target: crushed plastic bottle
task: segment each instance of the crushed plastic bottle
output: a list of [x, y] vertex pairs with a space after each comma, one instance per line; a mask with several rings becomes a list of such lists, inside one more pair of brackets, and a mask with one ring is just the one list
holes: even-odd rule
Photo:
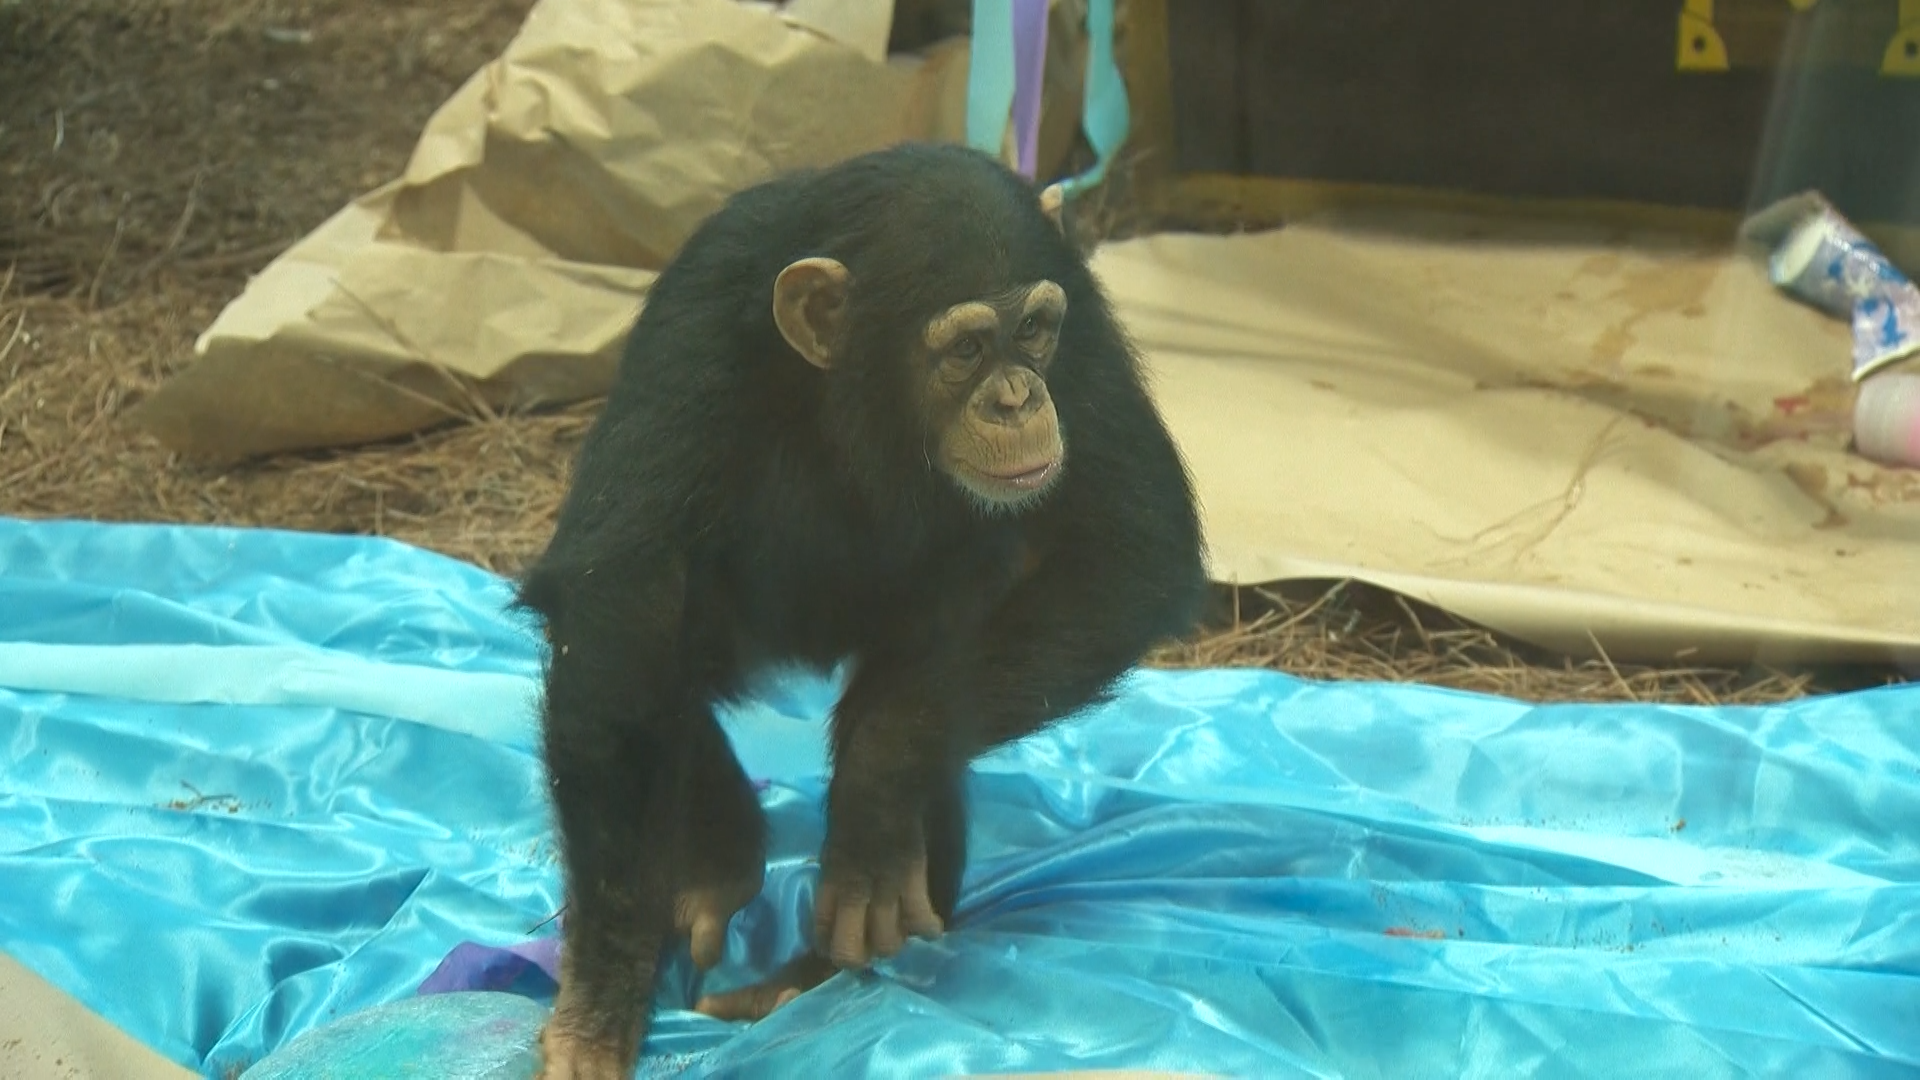
[[1852, 378], [1857, 382], [1920, 353], [1920, 288], [1818, 192], [1807, 192], [1780, 200], [1749, 218], [1741, 230], [1743, 236], [1773, 248], [1767, 264], [1772, 283], [1827, 314], [1853, 322]]
[[539, 1066], [538, 1037], [548, 1012], [542, 1004], [518, 995], [487, 990], [424, 995], [367, 1009], [301, 1035], [244, 1072], [242, 1080], [531, 1080]]

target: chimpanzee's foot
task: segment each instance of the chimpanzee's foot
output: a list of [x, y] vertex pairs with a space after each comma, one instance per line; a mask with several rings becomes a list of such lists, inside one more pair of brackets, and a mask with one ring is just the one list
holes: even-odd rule
[[721, 886], [686, 889], [676, 897], [674, 919], [676, 931], [688, 935], [692, 959], [697, 970], [704, 971], [716, 965], [723, 956], [727, 929], [732, 917], [758, 894], [762, 882], [756, 877]]
[[830, 960], [810, 950], [797, 956], [772, 977], [759, 983], [722, 994], [703, 996], [695, 1005], [696, 1011], [719, 1019], [757, 1021], [823, 982], [836, 971]]

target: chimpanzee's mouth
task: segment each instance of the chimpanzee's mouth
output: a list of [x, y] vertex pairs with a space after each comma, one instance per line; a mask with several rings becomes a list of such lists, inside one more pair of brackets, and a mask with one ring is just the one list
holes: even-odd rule
[[1025, 490], [1033, 490], [1044, 486], [1053, 476], [1060, 466], [1061, 459], [1053, 458], [1035, 467], [1022, 467], [1006, 472], [982, 473], [988, 478], [998, 483]]

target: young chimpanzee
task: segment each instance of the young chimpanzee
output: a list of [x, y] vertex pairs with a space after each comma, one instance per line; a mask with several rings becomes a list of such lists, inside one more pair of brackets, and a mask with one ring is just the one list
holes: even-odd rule
[[700, 1002], [714, 1016], [758, 1017], [831, 974], [898, 951], [906, 936], [939, 934], [953, 913], [965, 860], [964, 772], [973, 757], [1095, 703], [1156, 641], [1186, 632], [1205, 593], [1202, 544], [1189, 476], [1144, 387], [1136, 357], [1087, 265], [1059, 228], [1057, 189], [1041, 193], [990, 157], [956, 146], [904, 145], [764, 183], [735, 197], [695, 232], [653, 287], [629, 341], [609, 404], [586, 438], [552, 544], [522, 582], [521, 602], [544, 619], [551, 650], [545, 692], [545, 751], [567, 873], [561, 992], [543, 1038], [546, 1079], [629, 1077], [647, 1023], [658, 957], [683, 934], [701, 971], [719, 960], [728, 922], [762, 887], [765, 827], [757, 799], [712, 711], [770, 665], [852, 665], [831, 725], [832, 764], [813, 947], [767, 984]]

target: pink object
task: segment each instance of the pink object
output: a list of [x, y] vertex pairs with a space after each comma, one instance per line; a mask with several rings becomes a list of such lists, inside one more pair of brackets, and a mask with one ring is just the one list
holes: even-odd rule
[[1872, 375], [1861, 382], [1855, 402], [1853, 424], [1855, 445], [1860, 455], [1890, 464], [1920, 468], [1920, 372], [1890, 371]]

